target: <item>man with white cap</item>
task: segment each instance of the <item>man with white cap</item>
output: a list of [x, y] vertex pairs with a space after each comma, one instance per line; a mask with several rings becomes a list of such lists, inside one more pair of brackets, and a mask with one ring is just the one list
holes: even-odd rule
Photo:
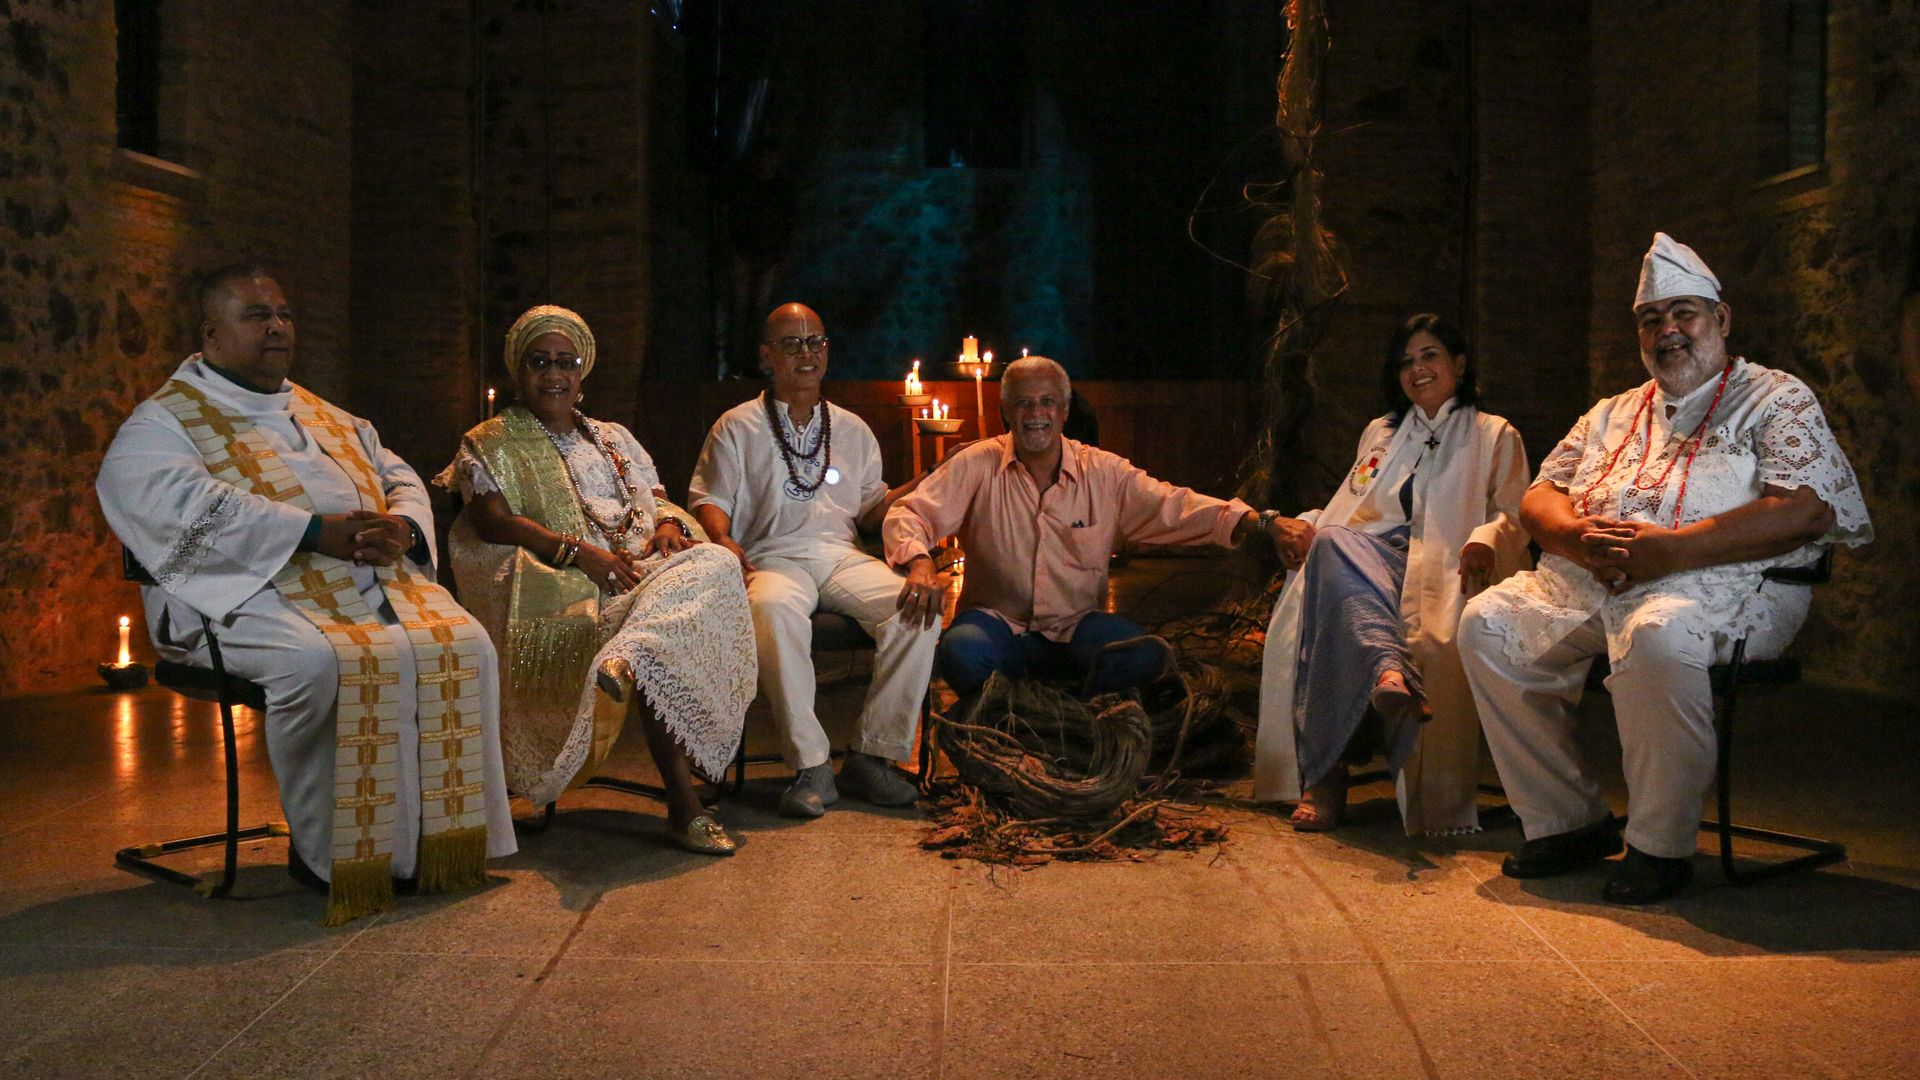
[[1521, 520], [1545, 553], [1537, 570], [1514, 575], [1467, 603], [1459, 633], [1461, 655], [1502, 781], [1527, 838], [1502, 866], [1508, 877], [1531, 878], [1565, 874], [1620, 851], [1620, 823], [1609, 811], [1574, 742], [1574, 711], [1593, 657], [1606, 654], [1630, 803], [1626, 857], [1613, 870], [1602, 893], [1609, 902], [1645, 904], [1671, 896], [1690, 880], [1702, 799], [1713, 777], [1716, 751], [1709, 666], [1729, 659], [1734, 642], [1747, 638], [1747, 658], [1776, 656], [1791, 640], [1806, 616], [1810, 590], [1763, 580], [1765, 569], [1814, 563], [1825, 544], [1866, 544], [1873, 531], [1853, 472], [1810, 389], [1799, 378], [1727, 354], [1731, 314], [1718, 280], [1692, 249], [1659, 232], [1646, 255], [1634, 304], [1641, 356], [1652, 380], [1594, 406], [1548, 456], [1522, 503]]

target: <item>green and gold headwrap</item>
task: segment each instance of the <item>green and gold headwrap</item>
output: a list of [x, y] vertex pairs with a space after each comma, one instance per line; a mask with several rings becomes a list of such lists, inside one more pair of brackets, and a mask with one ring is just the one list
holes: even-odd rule
[[547, 333], [556, 332], [567, 337], [583, 360], [581, 379], [591, 373], [595, 360], [596, 348], [593, 335], [582, 317], [572, 310], [553, 305], [541, 305], [529, 309], [516, 320], [506, 335], [505, 365], [510, 375], [517, 380], [523, 354], [532, 341]]

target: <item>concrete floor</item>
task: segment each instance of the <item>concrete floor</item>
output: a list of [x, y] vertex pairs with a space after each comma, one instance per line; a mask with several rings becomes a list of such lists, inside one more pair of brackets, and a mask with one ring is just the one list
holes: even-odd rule
[[[285, 841], [246, 844], [237, 901], [212, 901], [113, 868], [115, 847], [215, 827], [222, 812], [217, 719], [163, 691], [74, 693], [0, 703], [0, 1076], [950, 1076], [1920, 1076], [1920, 845], [1913, 768], [1920, 737], [1891, 704], [1812, 687], [1750, 699], [1738, 816], [1849, 841], [1854, 863], [1746, 890], [1725, 885], [1704, 856], [1698, 882], [1676, 902], [1637, 912], [1598, 903], [1601, 870], [1534, 884], [1501, 878], [1498, 860], [1519, 841], [1512, 825], [1451, 842], [1405, 840], [1384, 786], [1357, 791], [1353, 826], [1334, 835], [1297, 835], [1266, 811], [1236, 810], [1225, 847], [1125, 864], [1055, 864], [1025, 873], [944, 860], [918, 849], [919, 815], [844, 804], [821, 821], [796, 825], [768, 812], [781, 784], [770, 769], [722, 813], [744, 845], [735, 859], [712, 861], [664, 847], [656, 805], [597, 790], [567, 797], [554, 829], [493, 866], [489, 888], [453, 897], [402, 898], [395, 912], [330, 931], [316, 925], [322, 901], [284, 876]], [[1178, 607], [1219, 582], [1184, 560], [1140, 560], [1117, 580], [1123, 608]], [[242, 713], [243, 819], [278, 816], [257, 717]], [[643, 752], [622, 746], [610, 772], [644, 775]], [[1604, 715], [1590, 728], [1606, 753]]]

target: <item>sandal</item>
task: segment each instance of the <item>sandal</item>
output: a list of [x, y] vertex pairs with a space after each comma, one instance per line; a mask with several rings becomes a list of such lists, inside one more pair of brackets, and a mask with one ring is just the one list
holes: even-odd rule
[[1388, 671], [1376, 685], [1369, 696], [1369, 704], [1375, 712], [1388, 721], [1403, 723], [1410, 720], [1423, 725], [1432, 719], [1432, 712], [1425, 699], [1410, 689], [1401, 673], [1397, 671]]
[[1350, 777], [1350, 771], [1343, 766], [1335, 766], [1320, 783], [1305, 790], [1289, 819], [1290, 824], [1296, 832], [1323, 832], [1337, 829], [1341, 824], [1346, 806]]

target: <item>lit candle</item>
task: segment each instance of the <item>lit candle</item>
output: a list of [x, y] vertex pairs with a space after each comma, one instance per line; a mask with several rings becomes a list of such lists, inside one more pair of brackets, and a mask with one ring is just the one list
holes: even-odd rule
[[978, 359], [978, 338], [968, 335], [963, 341], [962, 361], [972, 363]]
[[917, 357], [913, 362], [912, 370], [908, 373], [905, 383], [905, 393], [909, 396], [922, 394], [922, 384], [919, 374], [921, 362]]
[[490, 418], [494, 414], [495, 396], [496, 392], [494, 388], [488, 387], [486, 392], [487, 406], [487, 417]]
[[119, 647], [115, 667], [126, 667], [131, 664], [130, 649], [130, 617], [123, 615], [118, 619], [119, 639]]
[[1026, 358], [1029, 354], [1028, 348], [1023, 346], [1022, 351], [1022, 358]]
[[929, 418], [930, 414], [928, 409], [923, 407], [920, 411], [920, 418]]

